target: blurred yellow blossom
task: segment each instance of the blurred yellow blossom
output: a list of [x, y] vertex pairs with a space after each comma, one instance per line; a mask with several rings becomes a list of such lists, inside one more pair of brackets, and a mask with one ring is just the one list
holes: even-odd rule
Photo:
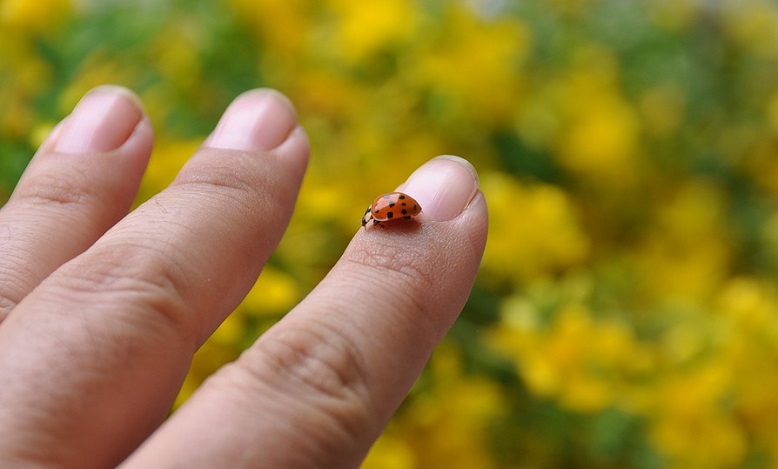
[[548, 275], [582, 263], [588, 254], [589, 243], [578, 223], [573, 203], [559, 188], [546, 184], [524, 184], [504, 174], [486, 173], [481, 176], [481, 187], [489, 202], [491, 214], [490, 219], [490, 239], [483, 260], [483, 268], [489, 272], [518, 281], [539, 276]]
[[656, 407], [651, 410], [652, 420], [650, 435], [662, 451], [669, 456], [673, 467], [706, 468], [723, 468], [740, 466], [746, 450], [746, 436], [732, 417], [728, 415], [722, 405], [726, 397], [723, 393], [726, 389], [726, 370], [715, 366], [702, 366], [679, 373], [670, 373], [657, 388]]
[[775, 93], [766, 101], [765, 106], [765, 114], [766, 120], [772, 130], [776, 134], [778, 134], [778, 93]]
[[638, 115], [633, 105], [618, 92], [618, 67], [611, 53], [598, 46], [586, 45], [576, 51], [572, 72], [559, 85], [567, 128], [562, 130], [558, 145], [560, 160], [564, 166], [584, 177], [591, 184], [612, 186], [633, 185], [640, 170], [640, 128]]
[[773, 121], [773, 118], [778, 119], [778, 95], [769, 101], [767, 112], [768, 117], [767, 122], [770, 126], [772, 135], [766, 135], [754, 141], [749, 150], [744, 165], [755, 185], [768, 192], [774, 195], [778, 194], [778, 158], [775, 157], [778, 153], [778, 139], [775, 138], [778, 133], [778, 120]]
[[[452, 344], [443, 343], [430, 360], [429, 381], [432, 388], [424, 392], [413, 393], [396, 419], [396, 427], [390, 426], [387, 432], [388, 443], [401, 448], [402, 461], [389, 459], [390, 466], [412, 469], [432, 467], [443, 467], [455, 469], [484, 468], [497, 467], [488, 451], [488, 430], [493, 420], [497, 418], [504, 403], [504, 398], [498, 386], [492, 382], [479, 377], [466, 375], [463, 371], [461, 352]], [[377, 459], [382, 453], [380, 447], [368, 457], [364, 467], [385, 467]], [[424, 387], [423, 381], [418, 387]]]
[[247, 314], [258, 315], [280, 315], [285, 313], [293, 307], [299, 299], [301, 295], [296, 281], [286, 273], [271, 266], [265, 266], [257, 281], [243, 301], [239, 309], [243, 309]]
[[727, 0], [722, 3], [729, 13], [724, 16], [724, 24], [729, 32], [735, 39], [738, 45], [755, 54], [771, 59], [778, 59], [778, 6], [771, 2], [756, 0]]
[[655, 22], [664, 28], [673, 31], [681, 31], [692, 26], [699, 16], [701, 9], [705, 8], [704, 2], [697, 0], [655, 0], [646, 3], [648, 12]]
[[[240, 354], [236, 338], [240, 328], [234, 323], [241, 319], [230, 317], [225, 321], [225, 325], [219, 328], [222, 332], [217, 333], [222, 337], [209, 339], [200, 347], [194, 355], [190, 369], [185, 378], [180, 391], [174, 404], [174, 409], [180, 407], [197, 389], [202, 382], [224, 365], [237, 359]], [[231, 340], [233, 341], [229, 343], [220, 342], [220, 339]]]
[[68, 0], [42, 0], [38, 1], [18, 0], [0, 0], [0, 29], [12, 28], [31, 34], [41, 34], [52, 33], [54, 29], [68, 19], [73, 9], [72, 2]]
[[519, 105], [523, 93], [522, 66], [532, 46], [531, 32], [520, 19], [509, 17], [487, 20], [480, 19], [464, 8], [454, 6], [448, 12], [447, 22], [442, 29], [430, 29], [428, 34], [434, 39], [424, 48], [419, 48], [413, 62], [401, 64], [407, 68], [403, 72], [413, 80], [421, 80], [423, 86], [428, 86], [446, 103], [441, 116], [444, 121], [453, 114], [466, 117], [470, 122], [484, 120], [492, 122], [508, 118]]
[[414, 469], [420, 467], [417, 462], [410, 445], [400, 437], [393, 435], [391, 426], [387, 433], [383, 434], [375, 443], [360, 467], [362, 469]]
[[721, 332], [720, 342], [721, 354], [716, 366], [731, 370], [731, 380], [728, 384], [728, 405], [736, 410], [733, 417], [744, 430], [755, 437], [754, 445], [775, 458], [778, 454], [775, 444], [778, 437], [778, 397], [773, 391], [778, 385], [778, 375], [775, 371], [775, 364], [778, 359], [778, 317], [774, 314], [778, 309], [778, 294], [773, 286], [752, 278], [737, 278], [730, 281], [722, 290], [716, 299], [715, 310], [719, 315]]
[[31, 130], [30, 135], [30, 144], [36, 148], [43, 144], [46, 139], [56, 126], [56, 123], [48, 122], [43, 122], [38, 125]]
[[[573, 410], [584, 412], [596, 412], [610, 406], [627, 405], [627, 401], [619, 401], [617, 397], [626, 376], [638, 372], [644, 372], [645, 354], [625, 325], [615, 320], [595, 321], [588, 310], [581, 305], [572, 304], [563, 307], [555, 313], [553, 320], [548, 328], [517, 328], [505, 327], [494, 331], [497, 350], [514, 358], [519, 373], [531, 391], [542, 397], [558, 399], [561, 405]], [[520, 303], [506, 303], [503, 313], [506, 318], [517, 315], [515, 309]], [[507, 319], [506, 327], [515, 324], [515, 320]]]
[[31, 129], [35, 116], [30, 103], [41, 90], [50, 83], [52, 73], [50, 65], [33, 54], [34, 44], [17, 31], [10, 30], [0, 25], [0, 85], [0, 109], [4, 110], [0, 118], [0, 136], [19, 138]]
[[150, 159], [140, 187], [139, 200], [146, 200], [168, 186], [175, 178], [179, 171], [200, 146], [202, 140], [174, 140], [158, 139]]
[[342, 54], [350, 61], [358, 61], [392, 46], [404, 45], [409, 39], [419, 25], [419, 9], [414, 7], [412, 0], [376, 0], [369, 2], [355, 2], [347, 0], [329, 0], [328, 3], [335, 16], [336, 26], [333, 30], [336, 35], [333, 51]]
[[685, 301], [705, 298], [715, 291], [726, 274], [732, 254], [730, 250], [730, 239], [722, 219], [727, 202], [723, 194], [715, 187], [702, 181], [694, 181], [676, 190], [676, 194], [658, 208], [656, 225], [646, 237], [639, 253], [638, 263], [641, 274], [641, 288], [652, 296]]
[[685, 118], [685, 98], [682, 91], [678, 86], [671, 84], [664, 84], [649, 89], [642, 93], [638, 100], [638, 105], [645, 131], [656, 138], [667, 138], [679, 129]]
[[197, 23], [182, 20], [178, 22], [171, 28], [154, 39], [153, 53], [156, 67], [167, 80], [175, 84], [178, 92], [190, 92], [198, 85], [201, 78], [201, 69], [202, 65], [199, 60], [200, 46], [199, 42], [202, 36]]
[[263, 44], [262, 50], [271, 54], [290, 54], [294, 56], [301, 53], [303, 48], [307, 43], [311, 29], [309, 12], [313, 4], [312, 0], [287, 0], [280, 2], [273, 0], [230, 0], [228, 3], [234, 10], [238, 19], [247, 23], [252, 31]]

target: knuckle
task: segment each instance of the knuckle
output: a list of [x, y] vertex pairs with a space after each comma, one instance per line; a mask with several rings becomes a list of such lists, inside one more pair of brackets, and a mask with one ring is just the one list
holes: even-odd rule
[[338, 401], [348, 401], [365, 391], [363, 365], [355, 346], [345, 335], [322, 323], [322, 324], [293, 327], [286, 327], [274, 333], [267, 334], [260, 339], [253, 350], [261, 355], [265, 364], [269, 365], [269, 371], [276, 377], [283, 377], [285, 382], [299, 390], [310, 390], [313, 394], [326, 397]]
[[93, 197], [90, 186], [79, 182], [83, 179], [70, 174], [44, 171], [35, 174], [31, 180], [24, 181], [15, 195], [18, 198], [24, 199], [26, 203], [47, 206], [61, 206], [82, 205]]
[[[269, 164], [258, 162], [256, 156], [239, 152], [219, 158], [208, 158], [206, 163], [201, 160], [184, 167], [176, 180], [175, 185], [198, 194], [200, 198], [210, 199], [214, 207], [222, 207], [224, 201], [228, 201], [230, 207], [244, 214], [253, 214], [262, 209], [268, 216], [273, 217], [277, 213], [285, 213], [284, 210], [273, 210], [277, 207], [293, 207], [293, 196], [296, 192], [284, 184], [283, 180]], [[209, 148], [210, 152], [217, 151]], [[207, 170], [203, 167], [207, 165]]]
[[252, 172], [248, 166], [242, 161], [241, 157], [228, 162], [221, 161], [215, 162], [208, 166], [208, 171], [202, 171], [201, 168], [195, 168], [185, 167], [178, 179], [176, 184], [186, 184], [194, 186], [199, 186], [221, 190], [231, 193], [236, 192], [245, 192], [252, 193], [256, 192]]
[[318, 324], [310, 324], [294, 326], [287, 324], [275, 331], [270, 331], [259, 339], [255, 345], [244, 354], [238, 364], [246, 369], [264, 386], [271, 386], [281, 393], [295, 396], [297, 401], [305, 403], [323, 413], [349, 436], [357, 437], [369, 418], [368, 408], [369, 400], [366, 366], [356, 345], [343, 334], [322, 321]]
[[184, 286], [175, 268], [156, 260], [160, 254], [147, 247], [117, 245], [91, 256], [83, 262], [78, 259], [50, 277], [56, 284], [52, 294], [71, 304], [123, 305], [119, 310], [112, 306], [112, 312], [116, 318], [148, 330], [172, 329], [178, 333], [192, 330], [192, 323], [183, 294]]

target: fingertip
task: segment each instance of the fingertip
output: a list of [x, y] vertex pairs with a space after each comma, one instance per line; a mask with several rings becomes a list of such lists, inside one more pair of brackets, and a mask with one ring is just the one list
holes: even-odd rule
[[433, 221], [448, 221], [457, 217], [471, 202], [476, 195], [478, 188], [479, 180], [477, 172], [470, 162], [460, 157], [451, 155], [443, 155], [432, 159], [416, 170], [400, 188], [403, 192], [407, 193], [416, 199], [422, 207], [424, 218]]
[[479, 254], [479, 258], [482, 256], [485, 248], [488, 234], [488, 209], [485, 197], [482, 191], [477, 190], [471, 201], [464, 210], [465, 217], [469, 217], [470, 223], [469, 239], [472, 246]]
[[104, 152], [117, 149], [129, 139], [137, 125], [145, 117], [145, 111], [139, 98], [131, 91], [123, 87], [112, 85], [105, 85], [93, 89], [84, 95], [68, 118], [63, 122], [54, 143], [54, 148], [58, 153], [69, 154], [96, 152]]
[[213, 133], [209, 136], [204, 145], [209, 147], [250, 151], [275, 149], [288, 139], [297, 126], [297, 114], [290, 100], [282, 94], [272, 89], [262, 88], [244, 92], [231, 103], [217, 125]]

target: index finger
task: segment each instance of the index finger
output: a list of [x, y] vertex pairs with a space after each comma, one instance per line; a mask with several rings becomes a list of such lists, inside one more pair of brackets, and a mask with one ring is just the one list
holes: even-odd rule
[[353, 467], [358, 465], [420, 373], [429, 356], [462, 309], [472, 287], [486, 241], [487, 211], [483, 195], [477, 191], [477, 178], [471, 165], [458, 157], [436, 158], [416, 172], [401, 188], [423, 206], [424, 217], [419, 223], [412, 221], [389, 225], [382, 229], [360, 229], [336, 266], [303, 302], [261, 338], [236, 362], [217, 372], [127, 463], [127, 467]]

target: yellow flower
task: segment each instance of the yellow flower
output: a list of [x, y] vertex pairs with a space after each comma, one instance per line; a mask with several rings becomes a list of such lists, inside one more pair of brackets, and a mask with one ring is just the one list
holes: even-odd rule
[[731, 280], [722, 290], [716, 300], [714, 310], [717, 314], [719, 353], [717, 357], [717, 366], [731, 370], [732, 377], [729, 384], [730, 405], [739, 422], [756, 437], [756, 444], [776, 457], [775, 442], [778, 435], [778, 395], [771, 391], [778, 387], [778, 375], [775, 371], [775, 362], [778, 355], [778, 318], [774, 315], [778, 307], [778, 298], [771, 284], [751, 278], [744, 277]]
[[757, 332], [762, 334], [777, 333], [778, 320], [773, 313], [777, 305], [775, 296], [768, 293], [768, 289], [760, 282], [749, 278], [736, 278], [730, 280], [721, 290], [716, 299], [716, 309], [732, 321], [739, 331], [749, 332], [749, 337], [753, 338], [753, 334]]
[[362, 469], [414, 469], [419, 467], [414, 454], [412, 450], [406, 442], [398, 436], [394, 435], [393, 428], [390, 426], [378, 439], [371, 448], [368, 454], [360, 467]]
[[[504, 397], [499, 385], [485, 378], [464, 374], [461, 353], [452, 343], [444, 342], [434, 353], [429, 365], [429, 369], [421, 381], [428, 381], [428, 386], [421, 385], [414, 390], [405, 405], [394, 418], [383, 438], [402, 448], [402, 461], [391, 460], [397, 467], [410, 468], [444, 467], [453, 469], [492, 468], [495, 464], [489, 451], [490, 434], [488, 430], [490, 424], [504, 410]], [[369, 459], [370, 467], [379, 467], [374, 459]], [[412, 453], [403, 455], [409, 449]]]
[[[198, 349], [193, 358], [192, 363], [183, 383], [175, 402], [174, 408], [179, 407], [189, 398], [206, 379], [224, 365], [237, 359], [241, 352], [236, 335], [240, 333], [243, 328], [233, 323], [242, 319], [231, 317], [224, 323], [228, 324], [216, 334], [223, 336], [219, 338], [212, 338], [207, 341]], [[226, 343], [219, 339], [228, 339]]]
[[257, 281], [241, 304], [239, 309], [253, 315], [280, 315], [285, 313], [293, 307], [300, 298], [300, 289], [295, 279], [286, 273], [271, 266], [265, 266]]
[[649, 354], [635, 339], [630, 329], [624, 324], [616, 320], [594, 320], [586, 307], [576, 304], [567, 305], [556, 311], [550, 327], [543, 328], [527, 317], [533, 309], [525, 302], [514, 298], [503, 303], [503, 324], [493, 331], [492, 346], [500, 353], [514, 360], [518, 372], [531, 392], [540, 397], [558, 400], [561, 406], [577, 412], [594, 413], [609, 407], [629, 408], [636, 402], [627, 385], [629, 380], [637, 376], [643, 376], [651, 370]]
[[0, 0], [0, 29], [13, 28], [31, 34], [50, 33], [69, 18], [73, 8], [70, 0], [42, 0], [38, 1], [20, 0]]
[[445, 121], [453, 116], [466, 117], [470, 125], [479, 121], [493, 123], [512, 118], [520, 101], [524, 85], [521, 66], [531, 50], [532, 38], [529, 28], [518, 18], [506, 15], [490, 20], [479, 19], [473, 12], [453, 3], [438, 31], [432, 29], [429, 33], [433, 39], [412, 51], [415, 56], [414, 61], [407, 64], [403, 71], [410, 81], [419, 83], [422, 88], [430, 87], [435, 94], [439, 95], [442, 106], [437, 117]]
[[775, 90], [766, 102], [765, 105], [765, 114], [766, 120], [772, 130], [774, 134], [778, 134], [778, 90]]
[[655, 407], [651, 413], [649, 436], [660, 451], [677, 467], [702, 468], [717, 468], [738, 467], [743, 461], [747, 448], [746, 436], [735, 420], [720, 407], [726, 394], [729, 377], [726, 370], [714, 363], [691, 369], [671, 371], [661, 378], [661, 383], [656, 390]]
[[218, 344], [226, 346], [235, 345], [240, 343], [245, 329], [244, 319], [242, 314], [238, 312], [234, 312], [226, 318], [219, 326], [209, 339], [215, 344]]
[[773, 195], [778, 194], [778, 158], [776, 158], [775, 137], [778, 133], [778, 92], [774, 96], [767, 101], [766, 118], [766, 123], [770, 125], [772, 132], [755, 139], [751, 148], [747, 150], [744, 160], [748, 175], [753, 182]]
[[594, 184], [609, 186], [630, 186], [634, 184], [641, 168], [640, 153], [641, 149], [639, 117], [631, 103], [619, 91], [618, 66], [610, 52], [597, 46], [585, 45], [576, 50], [576, 63], [574, 68], [561, 84], [560, 95], [566, 123], [559, 136], [557, 148], [561, 164]]
[[589, 242], [577, 222], [573, 204], [564, 192], [557, 187], [542, 183], [528, 184], [522, 183], [506, 175], [497, 173], [484, 173], [481, 179], [481, 185], [490, 206], [490, 235], [482, 265], [485, 271], [503, 278], [510, 278], [515, 282], [551, 274], [580, 264], [589, 253]]
[[4, 110], [0, 116], [0, 137], [9, 137], [13, 139], [22, 139], [30, 133], [35, 124], [36, 113], [33, 104], [35, 98], [50, 84], [52, 77], [51, 69], [47, 62], [36, 54], [34, 42], [25, 36], [22, 32], [4, 27], [0, 21], [0, 85], [0, 109]]
[[335, 36], [333, 50], [341, 54], [348, 60], [352, 62], [357, 62], [375, 53], [407, 42], [418, 26], [419, 20], [418, 6], [409, 0], [375, 0], [368, 2], [357, 2], [346, 0], [328, 0], [328, 4], [335, 16], [334, 32]]
[[671, 85], [661, 85], [649, 89], [643, 92], [638, 99], [638, 105], [644, 128], [648, 133], [657, 138], [665, 138], [670, 136], [679, 129], [685, 118], [686, 98], [678, 87]]
[[41, 122], [33, 128], [30, 134], [30, 144], [33, 148], [37, 148], [42, 145], [45, 140], [50, 134], [56, 125], [56, 123], [52, 122]]
[[[301, 108], [301, 118], [310, 120], [305, 127], [316, 129], [323, 133], [330, 129], [321, 126], [332, 125], [345, 119], [354, 118], [366, 105], [369, 91], [342, 74], [333, 69], [315, 68], [290, 79], [293, 84], [294, 93]], [[310, 122], [311, 116], [327, 116], [328, 120], [324, 122], [318, 121]]]
[[705, 4], [695, 0], [654, 0], [645, 4], [647, 8], [648, 15], [660, 26], [671, 31], [683, 31], [693, 26], [695, 21], [699, 16], [701, 9], [705, 8]]
[[203, 39], [199, 24], [191, 22], [180, 21], [154, 38], [155, 45], [152, 50], [154, 51], [154, 66], [165, 78], [167, 82], [175, 84], [176, 93], [197, 91], [201, 73], [200, 52], [200, 41]]
[[137, 198], [138, 203], [145, 201], [168, 186], [175, 178], [179, 171], [200, 146], [201, 140], [163, 140], [156, 142], [139, 190], [139, 194]]
[[778, 58], [778, 9], [774, 3], [761, 1], [745, 0], [728, 0], [724, 2], [726, 14], [721, 16], [725, 28], [738, 44], [747, 51], [763, 59], [772, 60]]
[[686, 302], [705, 299], [717, 288], [725, 276], [732, 255], [730, 242], [725, 231], [720, 228], [725, 225], [724, 216], [725, 199], [718, 187], [702, 182], [690, 182], [678, 190], [658, 211], [656, 227], [646, 235], [644, 243], [637, 251], [642, 290], [652, 298], [679, 300]]
[[310, 34], [313, 29], [312, 21], [316, 7], [316, 2], [309, 0], [286, 0], [281, 2], [274, 0], [230, 0], [229, 4], [234, 9], [239, 20], [247, 23], [251, 31], [255, 33], [260, 41], [262, 51], [280, 60], [282, 64], [289, 66], [289, 57], [295, 57], [295, 61], [299, 60], [305, 47], [309, 44]]
[[560, 145], [560, 154], [562, 162], [565, 166], [595, 181], [611, 182], [634, 179], [637, 168], [633, 159], [638, 149], [637, 144], [638, 124], [633, 110], [624, 102], [614, 98], [603, 98], [595, 108], [588, 104], [581, 104], [581, 108], [585, 109], [564, 135]]

